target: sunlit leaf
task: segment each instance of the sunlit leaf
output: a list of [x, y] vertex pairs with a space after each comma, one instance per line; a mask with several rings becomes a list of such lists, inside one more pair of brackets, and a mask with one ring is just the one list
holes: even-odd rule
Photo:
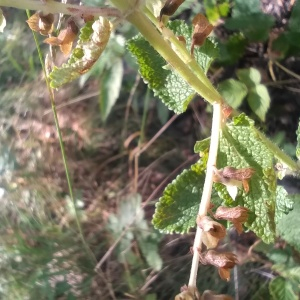
[[[167, 107], [177, 113], [181, 113], [185, 111], [189, 103], [195, 95], [195, 91], [191, 89], [188, 83], [171, 68], [165, 68], [166, 62], [142, 36], [136, 36], [128, 42], [128, 48], [133, 55], [137, 58], [141, 74], [144, 80], [159, 98], [164, 102]], [[206, 73], [213, 60], [219, 54], [215, 43], [208, 39], [207, 39], [202, 47], [195, 49], [194, 54], [195, 58], [204, 71]], [[183, 36], [186, 41], [186, 46], [189, 50], [191, 45], [192, 28], [181, 21], [170, 22], [170, 28], [178, 36]]]
[[243, 99], [246, 97], [247, 93], [247, 88], [244, 83], [241, 82], [233, 79], [229, 79], [224, 81], [223, 81], [218, 85], [218, 89], [221, 94], [226, 101], [226, 103], [230, 105], [231, 107], [235, 109], [239, 107], [242, 103]]
[[220, 142], [220, 146], [217, 163], [217, 168], [223, 168], [227, 166], [238, 168], [253, 168], [255, 172], [249, 181], [249, 193], [242, 190], [238, 193], [235, 201], [232, 200], [224, 186], [220, 183], [214, 185], [220, 196], [229, 207], [240, 205], [249, 209], [249, 219], [244, 225], [252, 230], [261, 238], [266, 242], [272, 242], [275, 237], [275, 221], [274, 221], [276, 197], [276, 176], [273, 165], [274, 156], [267, 146], [263, 143], [257, 135], [254, 126], [254, 122], [243, 114], [238, 117], [234, 117], [232, 122], [223, 129]]
[[270, 102], [271, 100], [267, 89], [265, 85], [259, 84], [251, 88], [248, 95], [247, 100], [250, 107], [255, 114], [263, 121], [265, 121], [266, 114], [270, 106]]
[[291, 282], [287, 280], [282, 277], [277, 277], [271, 281], [269, 285], [269, 290], [273, 300], [297, 300], [298, 298], [294, 292], [292, 286]]
[[156, 204], [156, 209], [152, 221], [155, 227], [165, 233], [171, 233], [175, 232], [180, 233], [186, 233], [191, 227], [195, 227], [196, 218], [198, 210], [204, 182], [206, 162], [201, 160], [200, 162], [192, 166], [190, 170], [185, 170], [165, 188], [163, 195]]
[[249, 88], [256, 86], [258, 84], [260, 84], [261, 80], [261, 75], [259, 71], [259, 70], [256, 69], [251, 67], [252, 68], [238, 69], [236, 73], [239, 80], [242, 82]]

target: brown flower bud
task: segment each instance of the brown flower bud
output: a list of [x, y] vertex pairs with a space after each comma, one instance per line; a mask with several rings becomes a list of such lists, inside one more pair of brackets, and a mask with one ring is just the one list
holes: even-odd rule
[[192, 56], [193, 55], [195, 46], [199, 46], [203, 45], [207, 37], [212, 31], [214, 27], [214, 26], [210, 24], [206, 17], [202, 14], [197, 14], [194, 18], [192, 22], [194, 29], [192, 37], [191, 52]]
[[226, 228], [221, 224], [217, 222], [212, 220], [211, 218], [207, 216], [202, 217], [201, 218], [199, 214], [197, 218], [197, 226], [203, 230], [202, 236], [202, 240], [208, 249], [215, 248], [220, 240], [224, 238], [226, 235]]
[[233, 298], [232, 297], [228, 295], [222, 294], [217, 295], [213, 293], [213, 292], [209, 290], [205, 290], [202, 295], [202, 300], [233, 300]]
[[38, 32], [43, 35], [47, 35], [51, 34], [53, 30], [54, 16], [55, 15], [51, 14], [44, 15], [40, 12], [37, 12], [34, 14], [26, 21], [31, 30]]
[[175, 13], [178, 8], [185, 0], [167, 0], [165, 4], [161, 10], [160, 12], [159, 21], [161, 22], [163, 15], [171, 16]]
[[230, 252], [219, 253], [216, 251], [212, 250], [208, 250], [204, 255], [204, 256], [200, 255], [200, 260], [202, 264], [209, 264], [214, 266], [218, 268], [219, 274], [221, 278], [227, 281], [229, 281], [230, 277], [230, 269], [232, 269], [238, 262], [236, 255]]
[[51, 37], [44, 40], [44, 42], [54, 46], [60, 46], [61, 51], [67, 56], [70, 52], [72, 48], [73, 42], [75, 40], [78, 33], [78, 28], [74, 21], [72, 20], [71, 19], [68, 23], [66, 28], [60, 31], [58, 37]]
[[249, 210], [247, 208], [239, 206], [231, 208], [227, 207], [219, 206], [214, 215], [215, 218], [221, 220], [226, 220], [232, 222], [239, 234], [241, 234], [243, 231], [242, 223], [246, 222], [248, 218], [248, 214]]

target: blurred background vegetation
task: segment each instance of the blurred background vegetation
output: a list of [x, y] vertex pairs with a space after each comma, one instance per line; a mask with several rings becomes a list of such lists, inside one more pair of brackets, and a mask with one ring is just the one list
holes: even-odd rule
[[[182, 170], [198, 160], [193, 151], [195, 142], [209, 136], [211, 121], [211, 108], [197, 96], [183, 115], [175, 116], [149, 91], [138, 73], [138, 68], [134, 60], [126, 50], [126, 40], [138, 33], [131, 25], [124, 22], [115, 32], [107, 48], [92, 70], [77, 81], [62, 88], [56, 93], [56, 103], [74, 189], [78, 214], [76, 215], [70, 198], [49, 98], [31, 31], [26, 27], [26, 12], [3, 8], [8, 25], [0, 36], [0, 108], [0, 216], [1, 220], [0, 299], [141, 299], [150, 300], [173, 299], [183, 285], [188, 281], [191, 258], [189, 251], [193, 238], [193, 232], [185, 236], [160, 234], [150, 224], [156, 201], [167, 184]], [[300, 44], [294, 40], [299, 34], [300, 6], [292, 1], [258, 0], [260, 12], [245, 10], [246, 16], [236, 14], [232, 7], [243, 5], [243, 1], [212, 0], [208, 1], [186, 0], [174, 17], [189, 21], [197, 12], [204, 12], [216, 27], [214, 34], [220, 45], [220, 57], [208, 74], [216, 86], [230, 86], [233, 95], [231, 104], [253, 117], [259, 127], [289, 154], [294, 156], [300, 104], [299, 98]], [[222, 282], [213, 267], [201, 266], [199, 273], [199, 290], [211, 289], [221, 293], [236, 294], [237, 299], [298, 299], [300, 282], [300, 242], [293, 238], [279, 239], [274, 245], [264, 245], [250, 232], [237, 236], [233, 231], [221, 247], [227, 246], [238, 255], [241, 265], [236, 268], [230, 282]], [[238, 73], [239, 69], [257, 70], [270, 98], [256, 100], [266, 109], [258, 113]], [[278, 286], [284, 286], [284, 298], [270, 293], [269, 284], [272, 279], [278, 280]], [[92, 252], [86, 251], [76, 227], [76, 217], [80, 220], [86, 241]], [[292, 193], [299, 192], [299, 182], [289, 177], [284, 183]], [[100, 0], [85, 0], [84, 4], [99, 6], [107, 2]], [[39, 40], [45, 54], [49, 51], [40, 35]], [[271, 56], [279, 60], [280, 64], [270, 64]], [[248, 1], [253, 6], [257, 1]]]

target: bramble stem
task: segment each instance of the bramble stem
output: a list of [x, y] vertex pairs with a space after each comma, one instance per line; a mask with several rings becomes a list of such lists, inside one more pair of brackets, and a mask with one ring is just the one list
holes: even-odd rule
[[[213, 171], [216, 164], [219, 143], [220, 129], [221, 125], [222, 115], [221, 105], [218, 103], [213, 103], [213, 116], [212, 121], [211, 140], [207, 165], [206, 174], [201, 200], [198, 213], [201, 217], [207, 215], [207, 212], [210, 205], [211, 196], [213, 181]], [[202, 230], [198, 226], [197, 229], [193, 247], [193, 257], [188, 287], [196, 287], [196, 282], [199, 263], [199, 251], [201, 250], [202, 240]]]

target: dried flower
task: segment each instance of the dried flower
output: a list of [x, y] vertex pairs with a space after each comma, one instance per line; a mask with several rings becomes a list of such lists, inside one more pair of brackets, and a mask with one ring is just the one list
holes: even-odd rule
[[238, 262], [236, 255], [230, 252], [218, 253], [217, 251], [213, 250], [208, 250], [204, 255], [200, 255], [200, 260], [202, 264], [209, 264], [214, 266], [218, 268], [219, 274], [221, 278], [227, 281], [229, 281], [230, 277], [230, 269], [232, 269]]
[[199, 292], [196, 287], [189, 287], [185, 285], [182, 287], [181, 288], [181, 293], [176, 296], [175, 299], [176, 300], [201, 300], [201, 296]]
[[199, 46], [203, 45], [205, 41], [208, 36], [212, 31], [214, 27], [214, 26], [210, 24], [206, 17], [202, 14], [197, 14], [194, 18], [192, 22], [194, 29], [192, 37], [191, 52], [192, 56], [193, 55], [195, 46]]
[[219, 170], [215, 168], [214, 171], [214, 176], [213, 178], [214, 182], [219, 182], [223, 184], [227, 187], [228, 192], [233, 199], [234, 201], [237, 194], [237, 188], [243, 186], [246, 193], [250, 192], [249, 191], [249, 185], [248, 181], [256, 171], [252, 168], [247, 168], [237, 169], [233, 167], [228, 166], [220, 170], [219, 168]]
[[160, 12], [159, 21], [161, 22], [163, 15], [171, 16], [175, 13], [178, 8], [184, 1], [185, 0], [167, 0], [165, 4], [161, 10]]
[[47, 35], [51, 34], [53, 30], [54, 16], [55, 15], [51, 14], [43, 15], [42, 12], [37, 12], [34, 14], [26, 21], [31, 30], [38, 32], [43, 35]]
[[222, 294], [217, 295], [215, 294], [210, 290], [205, 290], [203, 294], [202, 293], [202, 298], [200, 299], [205, 300], [233, 300], [233, 298], [232, 297], [228, 295]]
[[73, 42], [75, 39], [78, 33], [78, 28], [74, 21], [70, 20], [68, 23], [66, 28], [60, 31], [58, 37], [51, 37], [44, 40], [44, 42], [54, 46], [60, 46], [61, 51], [67, 56], [70, 52], [72, 48]]
[[221, 224], [217, 222], [212, 220], [210, 217], [206, 216], [201, 217], [199, 214], [197, 218], [197, 226], [203, 230], [202, 239], [203, 243], [205, 244], [208, 249], [215, 248], [220, 240], [223, 239], [226, 235], [226, 228]]
[[231, 208], [222, 206], [219, 206], [214, 215], [215, 218], [221, 220], [226, 220], [232, 222], [239, 234], [241, 234], [243, 231], [242, 223], [246, 222], [248, 218], [248, 214], [249, 210], [247, 208], [239, 206]]

